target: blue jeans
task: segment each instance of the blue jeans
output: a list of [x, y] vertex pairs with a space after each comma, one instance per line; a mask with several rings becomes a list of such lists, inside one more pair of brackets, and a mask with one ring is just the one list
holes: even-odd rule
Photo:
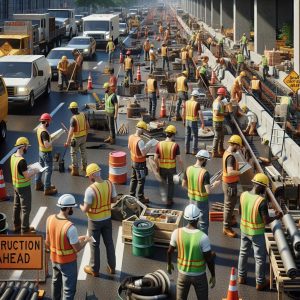
[[255, 262], [256, 282], [258, 284], [265, 284], [266, 262], [266, 248], [264, 234], [252, 236], [247, 235], [241, 232], [241, 242], [239, 258], [238, 267], [238, 273], [239, 277], [247, 278], [247, 262], [250, 250], [252, 245], [254, 253]]
[[155, 118], [156, 113], [157, 101], [157, 97], [155, 92], [151, 93], [149, 93], [149, 113], [152, 118]]
[[73, 300], [75, 296], [76, 291], [77, 279], [77, 262], [76, 260], [73, 262], [64, 264], [60, 264], [52, 262], [52, 272], [53, 270], [52, 279], [52, 292], [51, 299], [56, 300], [61, 300], [61, 290], [63, 287], [63, 300]]
[[[40, 150], [39, 155], [39, 163], [40, 163], [42, 167], [49, 167], [43, 172], [45, 173], [44, 182], [44, 189], [50, 188], [51, 186], [51, 179], [53, 167], [53, 161], [52, 152], [41, 152]], [[43, 173], [39, 172], [36, 176], [35, 179], [36, 183], [39, 182], [41, 182]]]
[[150, 74], [152, 74], [155, 69], [155, 61], [151, 61], [150, 59]]
[[190, 198], [190, 204], [193, 204], [197, 206], [200, 210], [200, 216], [198, 224], [198, 228], [202, 231], [207, 235], [208, 235], [209, 221], [209, 204], [208, 200], [204, 201], [199, 201], [191, 200]]
[[68, 85], [68, 79], [67, 75], [66, 75], [61, 72], [59, 72], [58, 77], [58, 84], [60, 87], [60, 89], [63, 89], [64, 82], [67, 87]]
[[168, 57], [164, 56], [162, 57], [163, 63], [163, 71], [165, 68], [165, 63], [167, 66], [168, 72], [169, 70], [169, 61]]
[[133, 76], [132, 69], [128, 69], [127, 71], [126, 69], [126, 76], [129, 77], [131, 84], [133, 81]]
[[188, 94], [185, 92], [178, 92], [178, 97], [176, 109], [176, 117], [180, 117], [180, 110], [182, 103], [182, 101], [186, 101], [188, 97]]
[[198, 148], [198, 122], [196, 121], [191, 121], [187, 120], [185, 126], [185, 150], [188, 154], [190, 150], [190, 145], [191, 135], [193, 132], [193, 153], [196, 153]]
[[111, 63], [113, 59], [114, 53], [114, 51], [109, 51], [109, 56], [108, 54], [109, 58], [109, 63]]

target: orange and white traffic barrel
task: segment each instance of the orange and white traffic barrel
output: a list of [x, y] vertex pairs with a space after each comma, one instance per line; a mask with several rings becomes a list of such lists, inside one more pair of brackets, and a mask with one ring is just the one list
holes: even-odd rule
[[109, 179], [112, 183], [119, 184], [126, 184], [127, 180], [127, 174], [126, 157], [126, 153], [122, 151], [114, 151], [109, 153]]

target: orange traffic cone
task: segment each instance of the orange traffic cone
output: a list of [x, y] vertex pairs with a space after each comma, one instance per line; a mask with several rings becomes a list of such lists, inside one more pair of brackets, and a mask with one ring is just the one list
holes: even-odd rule
[[227, 296], [227, 298], [223, 298], [223, 300], [243, 300], [238, 296], [237, 283], [237, 277], [235, 273], [235, 269], [236, 268], [232, 267], [231, 272], [230, 281]]
[[120, 52], [120, 57], [119, 62], [120, 64], [124, 62], [124, 58], [121, 50]]
[[217, 81], [216, 75], [215, 71], [212, 71], [211, 76], [210, 84], [212, 85], [216, 83]]
[[89, 72], [88, 81], [87, 89], [89, 90], [93, 89], [92, 82], [91, 72]]
[[8, 196], [6, 190], [4, 179], [3, 172], [1, 168], [0, 171], [0, 201], [4, 201], [8, 200]]
[[160, 112], [160, 116], [161, 118], [165, 118], [166, 116], [166, 108], [165, 97], [162, 97], [161, 107]]
[[138, 64], [137, 73], [137, 81], [142, 81], [140, 67]]

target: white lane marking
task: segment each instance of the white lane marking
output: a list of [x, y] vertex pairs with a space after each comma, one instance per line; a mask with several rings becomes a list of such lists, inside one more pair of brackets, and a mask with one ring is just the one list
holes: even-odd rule
[[[47, 209], [47, 207], [42, 207], [44, 206], [40, 207], [30, 225], [31, 226], [37, 228]], [[9, 281], [15, 281], [20, 279], [22, 275], [23, 271], [24, 270], [14, 270], [11, 275], [9, 279]]]
[[129, 40], [129, 34], [123, 41], [124, 44], [128, 38]]
[[117, 239], [115, 250], [116, 258], [116, 270], [118, 274], [119, 278], [121, 276], [122, 266], [124, 250], [124, 244], [122, 241], [122, 226], [119, 226], [118, 234]]
[[[64, 102], [60, 103], [50, 114], [52, 118], [57, 112], [65, 103]], [[32, 130], [35, 132], [39, 126], [40, 124], [40, 123]]]
[[96, 64], [99, 66], [104, 62], [102, 61], [101, 61]]
[[97, 66], [96, 66], [92, 68], [95, 70], [96, 68], [97, 70]]
[[7, 160], [7, 159], [11, 157], [11, 155], [17, 151], [18, 147], [14, 147], [14, 148], [10, 150], [11, 151], [7, 153], [5, 157], [4, 156], [0, 162], [0, 165], [3, 165]]
[[[80, 266], [78, 273], [77, 281], [78, 280], [86, 280], [87, 275], [84, 271], [84, 266], [89, 265], [90, 261], [90, 243], [87, 243], [87, 244], [84, 249]], [[88, 235], [88, 230], [87, 233], [86, 235]]]

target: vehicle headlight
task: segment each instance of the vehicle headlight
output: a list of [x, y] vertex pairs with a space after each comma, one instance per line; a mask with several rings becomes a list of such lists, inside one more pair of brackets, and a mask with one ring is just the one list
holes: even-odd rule
[[82, 51], [86, 52], [89, 52], [89, 49], [87, 48]]
[[17, 90], [17, 94], [24, 95], [28, 95], [29, 93], [29, 91], [27, 87], [18, 87]]

